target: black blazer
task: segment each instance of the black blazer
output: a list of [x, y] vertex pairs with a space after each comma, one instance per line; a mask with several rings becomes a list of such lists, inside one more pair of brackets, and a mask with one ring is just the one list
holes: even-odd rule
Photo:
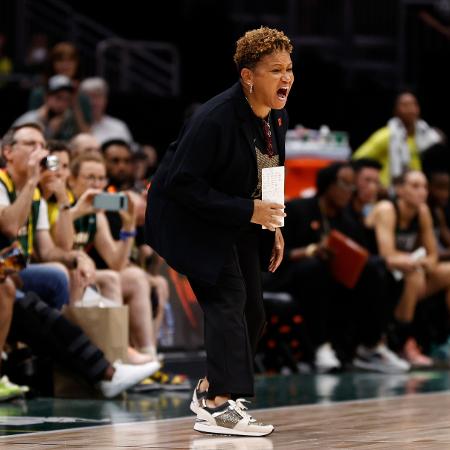
[[[249, 224], [253, 213], [253, 202], [251, 196], [257, 186], [257, 168], [251, 110], [244, 96], [239, 82], [234, 86], [203, 104], [183, 127], [177, 140], [170, 145], [153, 179], [148, 195], [146, 218], [146, 242], [176, 270], [189, 276], [211, 283], [215, 282], [224, 263], [225, 258], [230, 251], [241, 229]], [[285, 136], [287, 128], [287, 113], [283, 110], [272, 110], [273, 135], [276, 139], [281, 164], [284, 163]], [[266, 237], [265, 254], [270, 254], [273, 243], [273, 233], [268, 232]]]

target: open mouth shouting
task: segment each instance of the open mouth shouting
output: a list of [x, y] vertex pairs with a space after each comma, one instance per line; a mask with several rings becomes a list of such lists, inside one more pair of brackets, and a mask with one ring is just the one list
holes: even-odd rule
[[277, 96], [280, 101], [286, 101], [288, 95], [289, 89], [288, 87], [282, 87], [277, 90]]

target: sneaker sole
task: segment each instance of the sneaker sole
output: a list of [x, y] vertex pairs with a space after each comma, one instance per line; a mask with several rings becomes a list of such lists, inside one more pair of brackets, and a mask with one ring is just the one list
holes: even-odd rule
[[235, 436], [240, 436], [257, 437], [266, 436], [270, 434], [274, 431], [274, 427], [270, 432], [248, 432], [226, 428], [215, 425], [210, 425], [203, 422], [196, 422], [194, 426], [194, 430], [200, 432], [210, 434], [226, 435]]
[[410, 369], [391, 368], [375, 365], [361, 361], [353, 361], [353, 366], [362, 369], [381, 373], [394, 374], [398, 374], [405, 373], [409, 372]]
[[[101, 391], [104, 397], [109, 399], [113, 398], [135, 386], [140, 382], [154, 373], [161, 367], [160, 363], [156, 362], [146, 363], [145, 365], [148, 370], [140, 372], [138, 376], [133, 377], [133, 379], [129, 379], [125, 382], [122, 382], [114, 386], [114, 389], [108, 386], [108, 387], [104, 389], [100, 388]], [[139, 368], [139, 365], [135, 366]]]
[[154, 384], [156, 385], [146, 386], [142, 386], [136, 385], [136, 386], [129, 389], [128, 392], [137, 393], [150, 392], [157, 391], [162, 389], [160, 385], [158, 384], [159, 385]]
[[316, 372], [320, 374], [332, 373], [333, 372], [338, 372], [342, 370], [342, 366], [315, 366]]
[[23, 393], [10, 393], [12, 394], [8, 394], [0, 396], [0, 402], [13, 399], [16, 398], [23, 397], [26, 395]]

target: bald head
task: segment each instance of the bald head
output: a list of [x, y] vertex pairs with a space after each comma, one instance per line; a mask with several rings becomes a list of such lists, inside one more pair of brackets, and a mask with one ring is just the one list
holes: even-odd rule
[[71, 154], [71, 158], [74, 159], [78, 156], [82, 154], [93, 152], [100, 152], [100, 145], [97, 139], [92, 135], [88, 133], [80, 133], [75, 136], [70, 142]]

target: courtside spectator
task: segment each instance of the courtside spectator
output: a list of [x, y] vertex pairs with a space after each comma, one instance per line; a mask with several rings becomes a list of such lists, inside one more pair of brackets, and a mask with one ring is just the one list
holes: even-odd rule
[[106, 114], [106, 110], [108, 103], [109, 88], [107, 82], [103, 79], [98, 77], [84, 79], [80, 85], [80, 92], [89, 98], [92, 110], [93, 120], [91, 126], [91, 132], [101, 144], [112, 139], [120, 139], [125, 141], [130, 144], [133, 140], [130, 130], [124, 121]]
[[357, 149], [353, 156], [355, 159], [362, 158], [370, 158], [378, 161], [382, 164], [381, 181], [385, 187], [389, 187], [395, 177], [401, 176], [405, 169], [421, 169], [420, 153], [441, 140], [439, 133], [420, 118], [420, 107], [416, 96], [408, 90], [397, 95], [394, 107], [394, 117], [389, 120], [386, 126], [377, 131], [364, 143]]

